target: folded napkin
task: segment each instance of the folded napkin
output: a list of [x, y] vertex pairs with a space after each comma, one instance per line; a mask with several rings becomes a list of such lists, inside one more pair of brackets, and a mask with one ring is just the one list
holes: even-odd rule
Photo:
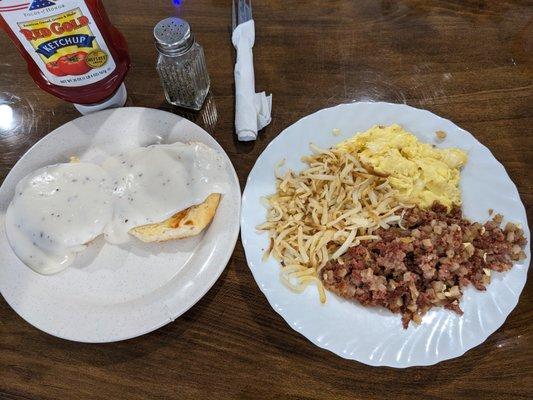
[[232, 38], [232, 42], [237, 51], [237, 59], [234, 72], [236, 100], [235, 126], [239, 141], [250, 141], [256, 139], [258, 131], [270, 123], [271, 119], [272, 95], [267, 96], [265, 92], [255, 93], [255, 84], [252, 49], [255, 39], [255, 28], [253, 19], [238, 25], [233, 32]]

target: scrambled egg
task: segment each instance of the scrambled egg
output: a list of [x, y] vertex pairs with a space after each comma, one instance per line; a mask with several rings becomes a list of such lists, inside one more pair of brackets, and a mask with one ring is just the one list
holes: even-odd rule
[[375, 126], [363, 133], [358, 134], [352, 138], [338, 144], [338, 148], [357, 155], [362, 163], [379, 175], [387, 176], [392, 187], [398, 191], [398, 197], [400, 201], [414, 203], [424, 208], [430, 207], [435, 200], [448, 207], [454, 204], [461, 204], [461, 195], [459, 187], [460, 169], [467, 163], [467, 154], [462, 150], [455, 148], [438, 149], [428, 144], [420, 142], [414, 135], [404, 130], [401, 126], [395, 124], [387, 127]]

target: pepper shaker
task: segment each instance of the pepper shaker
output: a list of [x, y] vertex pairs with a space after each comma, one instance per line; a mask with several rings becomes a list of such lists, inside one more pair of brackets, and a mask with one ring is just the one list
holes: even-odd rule
[[156, 47], [159, 52], [156, 67], [168, 102], [175, 105], [196, 110], [201, 108], [210, 88], [210, 81], [207, 70], [203, 48], [196, 41], [188, 23], [184, 20], [176, 17], [170, 17], [159, 22], [154, 29], [154, 35]]

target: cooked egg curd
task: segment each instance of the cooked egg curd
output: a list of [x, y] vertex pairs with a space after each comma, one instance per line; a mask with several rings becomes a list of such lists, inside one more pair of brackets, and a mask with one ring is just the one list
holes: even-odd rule
[[223, 194], [229, 187], [224, 160], [218, 152], [200, 143], [175, 143], [167, 145], [155, 145], [144, 148], [136, 148], [108, 159], [100, 166], [93, 163], [77, 162], [53, 165], [42, 168], [28, 175], [17, 184], [15, 195], [6, 213], [6, 232], [11, 247], [20, 260], [37, 272], [43, 274], [52, 274], [60, 271], [72, 264], [77, 253], [85, 249], [88, 243], [104, 232], [106, 240], [113, 243], [124, 243], [133, 237], [127, 231], [137, 226], [164, 221], [179, 211], [203, 202], [211, 193]]
[[377, 174], [387, 177], [392, 187], [398, 191], [398, 197], [400, 201], [413, 203], [425, 208], [430, 207], [435, 200], [448, 207], [454, 204], [461, 205], [461, 195], [459, 186], [460, 176], [460, 169], [467, 163], [467, 154], [462, 150], [455, 148], [438, 149], [429, 144], [420, 142], [413, 134], [406, 131], [399, 125], [394, 124], [389, 126], [375, 126], [365, 132], [357, 134], [352, 138], [338, 144], [337, 147], [351, 153], [358, 155], [361, 162]]

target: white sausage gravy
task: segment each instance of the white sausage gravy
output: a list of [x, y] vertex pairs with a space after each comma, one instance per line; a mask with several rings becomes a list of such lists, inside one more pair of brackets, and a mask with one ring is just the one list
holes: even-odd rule
[[100, 165], [86, 162], [57, 164], [44, 167], [28, 175], [17, 184], [15, 195], [7, 210], [5, 223], [7, 236], [12, 249], [22, 262], [37, 272], [43, 274], [54, 274], [64, 269], [74, 262], [76, 253], [82, 251], [88, 243], [101, 234], [111, 243], [125, 243], [133, 237], [127, 231], [137, 226], [164, 221], [177, 212], [204, 201], [212, 193], [224, 193], [229, 186], [224, 160], [218, 152], [200, 143], [175, 143], [154, 145], [142, 148], [136, 148], [109, 158]]

